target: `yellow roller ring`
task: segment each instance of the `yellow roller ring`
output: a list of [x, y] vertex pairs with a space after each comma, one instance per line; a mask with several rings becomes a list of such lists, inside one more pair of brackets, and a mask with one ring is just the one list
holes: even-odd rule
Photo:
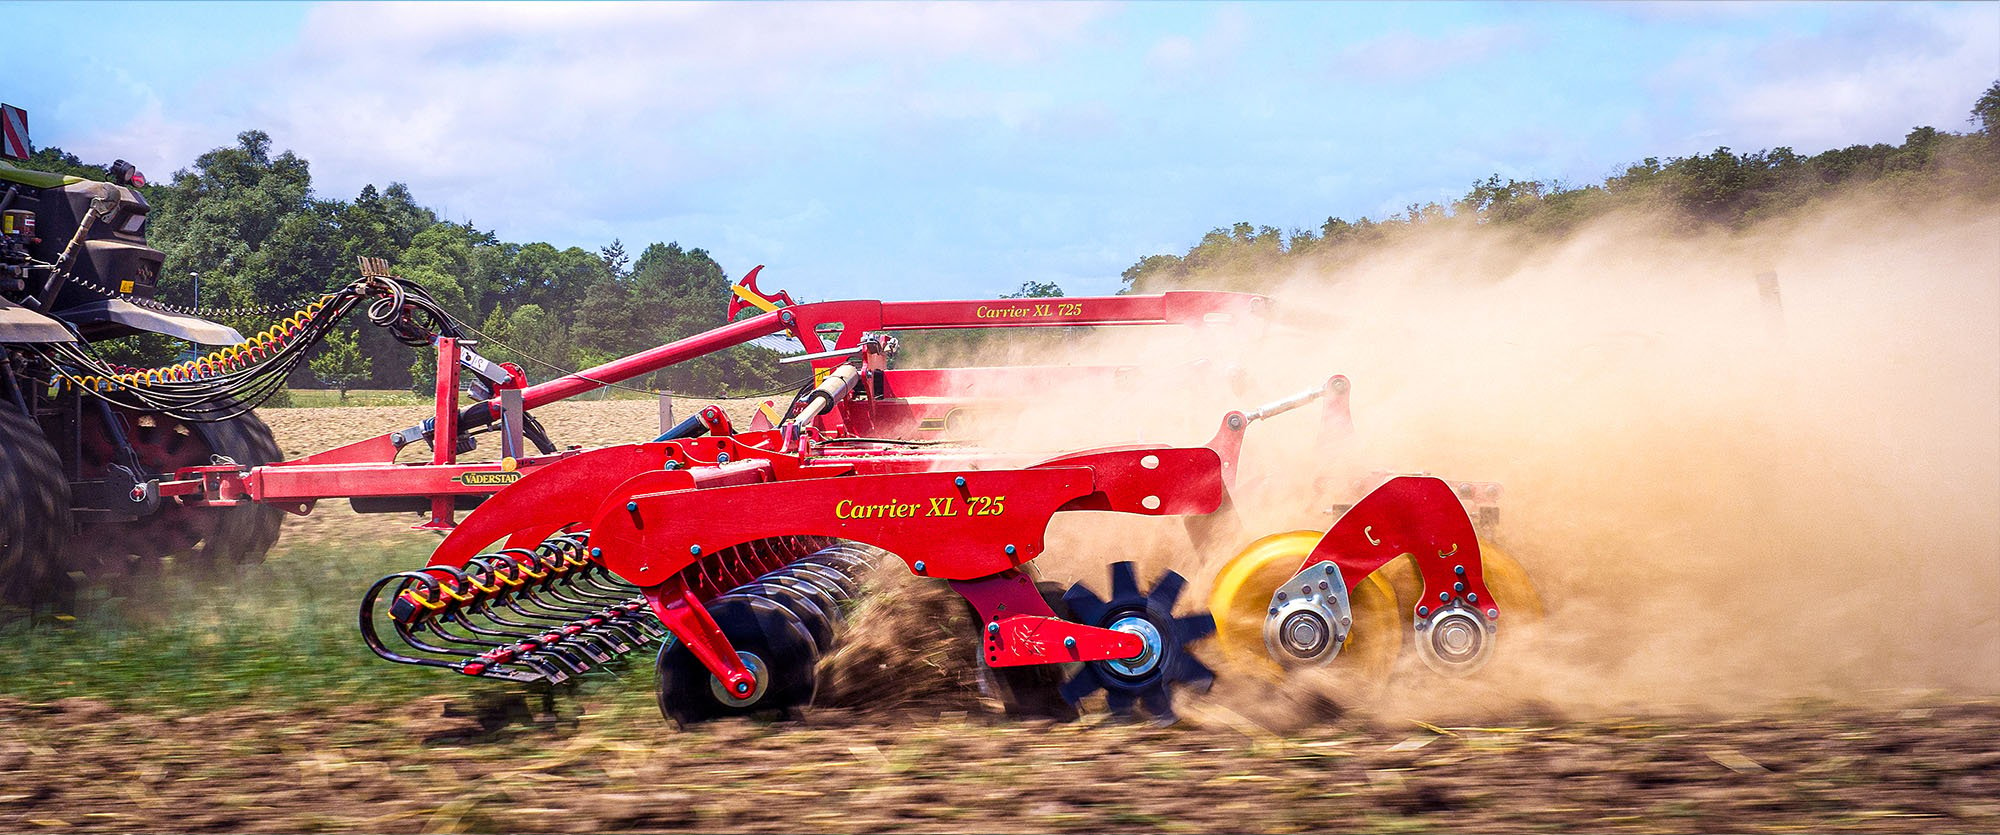
[[[1544, 603], [1524, 567], [1518, 561], [1484, 538], [1479, 540], [1484, 583], [1502, 611], [1501, 629], [1504, 633], [1506, 623], [1532, 623], [1540, 621], [1545, 615]], [[1422, 581], [1410, 557], [1406, 555], [1385, 565], [1373, 575], [1384, 578], [1395, 590], [1400, 601], [1407, 601], [1411, 607], [1423, 594]], [[1404, 610], [1399, 613], [1400, 620], [1407, 625], [1414, 621], [1414, 612]]]
[[[1269, 656], [1264, 637], [1264, 625], [1273, 593], [1299, 571], [1304, 560], [1323, 536], [1322, 532], [1306, 530], [1274, 534], [1256, 540], [1233, 557], [1218, 573], [1210, 594], [1210, 610], [1217, 623], [1216, 640], [1227, 660], [1268, 674], [1282, 675], [1284, 668]], [[1334, 666], [1371, 677], [1386, 673], [1402, 647], [1398, 618], [1399, 603], [1395, 590], [1379, 576], [1372, 575], [1358, 584], [1349, 600], [1354, 624]]]
[[1386, 679], [1404, 645], [1399, 613], [1401, 606], [1396, 590], [1378, 573], [1364, 577], [1350, 595], [1350, 608], [1354, 623], [1340, 654], [1333, 662], [1333, 667], [1353, 672], [1369, 682]]
[[1303, 530], [1267, 535], [1251, 543], [1224, 564], [1211, 589], [1209, 607], [1216, 622], [1216, 640], [1225, 657], [1234, 662], [1272, 664], [1266, 655], [1263, 628], [1272, 594], [1301, 569], [1302, 562], [1323, 535], [1319, 532]]

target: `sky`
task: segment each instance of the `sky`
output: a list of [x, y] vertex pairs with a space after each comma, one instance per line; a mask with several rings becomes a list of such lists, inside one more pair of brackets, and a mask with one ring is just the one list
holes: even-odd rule
[[365, 184], [408, 183], [419, 202], [507, 239], [596, 248], [619, 238], [630, 253], [655, 240], [705, 248], [733, 275], [766, 263], [764, 284], [811, 298], [989, 297], [1031, 281], [1055, 281], [1072, 295], [1114, 293], [1122, 270], [1146, 255], [1183, 252], [1210, 229], [1239, 222], [1312, 230], [1329, 217], [1388, 217], [1413, 203], [1448, 202], [1488, 175], [1590, 184], [1640, 159], [1787, 146], [1804, 154], [1858, 143], [1897, 142], [1915, 125], [1964, 132], [1973, 100], [2000, 76], [2000, 4], [1772, 3], [1077, 3], [381, 4], [0, 2], [0, 25], [51, 34], [0, 54], [0, 100], [28, 110], [34, 140], [98, 162], [127, 158], [158, 180], [253, 127], [310, 162], [319, 195], [349, 199]]

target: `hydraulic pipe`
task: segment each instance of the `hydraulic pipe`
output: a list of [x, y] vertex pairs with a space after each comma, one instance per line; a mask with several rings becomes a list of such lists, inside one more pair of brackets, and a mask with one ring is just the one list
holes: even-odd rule
[[[694, 335], [643, 352], [522, 389], [523, 409], [529, 410], [662, 369], [693, 358], [738, 345], [788, 329], [778, 312], [763, 314], [713, 330]], [[462, 413], [459, 421], [461, 430], [484, 425], [499, 417], [500, 411], [497, 399], [469, 405]]]
[[790, 423], [800, 427], [810, 426], [818, 416], [849, 394], [860, 378], [861, 370], [852, 364], [840, 366], [831, 371], [823, 382], [808, 396], [808, 400]]

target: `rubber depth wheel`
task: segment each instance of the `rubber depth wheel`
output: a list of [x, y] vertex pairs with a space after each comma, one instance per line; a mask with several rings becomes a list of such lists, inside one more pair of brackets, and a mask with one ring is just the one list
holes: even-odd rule
[[683, 728], [713, 719], [773, 712], [786, 713], [810, 703], [816, 688], [815, 667], [818, 656], [811, 634], [788, 609], [768, 599], [745, 595], [724, 595], [708, 603], [708, 610], [720, 628], [759, 679], [752, 699], [738, 701], [721, 694], [719, 682], [680, 640], [669, 641], [657, 658], [659, 705], [664, 716]]
[[[277, 508], [258, 504], [217, 507], [191, 505], [169, 498], [155, 514], [135, 519], [112, 519], [99, 514], [89, 514], [72, 550], [72, 566], [94, 576], [112, 576], [154, 569], [164, 558], [200, 570], [259, 563], [278, 538], [283, 512]], [[140, 463], [152, 477], [170, 478], [177, 468], [210, 465], [218, 454], [247, 467], [277, 462], [283, 458], [267, 426], [251, 412], [218, 423], [189, 423], [158, 413], [140, 413], [117, 409]], [[119, 459], [111, 436], [102, 423], [101, 411], [95, 404], [85, 403], [80, 470], [85, 478], [103, 477]]]
[[[1303, 530], [1269, 535], [1256, 540], [1231, 559], [1216, 576], [1208, 603], [1217, 625], [1216, 637], [1227, 661], [1272, 677], [1283, 677], [1284, 667], [1269, 656], [1263, 630], [1273, 592], [1297, 573], [1323, 534], [1317, 531]], [[1349, 603], [1353, 624], [1338, 656], [1326, 666], [1369, 680], [1385, 679], [1402, 649], [1399, 594], [1379, 570], [1362, 579], [1350, 594]]]
[[64, 570], [63, 551], [71, 530], [69, 485], [57, 454], [35, 421], [17, 412], [0, 410], [0, 615], [10, 608], [31, 611], [66, 608], [72, 601], [74, 584]]

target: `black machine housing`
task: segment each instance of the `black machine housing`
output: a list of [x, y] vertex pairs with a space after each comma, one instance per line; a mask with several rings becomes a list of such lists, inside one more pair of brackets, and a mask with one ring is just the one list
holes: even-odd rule
[[134, 303], [131, 299], [150, 300], [156, 294], [165, 254], [148, 245], [145, 232], [150, 206], [135, 184], [142, 181], [122, 159], [113, 168], [116, 184], [28, 171], [0, 162], [0, 344], [107, 339], [142, 333], [159, 333], [202, 344], [232, 344], [242, 339], [233, 329], [200, 319]]

